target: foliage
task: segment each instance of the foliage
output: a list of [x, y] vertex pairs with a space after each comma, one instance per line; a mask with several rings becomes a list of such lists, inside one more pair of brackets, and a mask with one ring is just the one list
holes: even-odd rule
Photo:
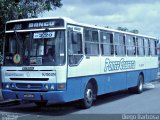
[[128, 32], [128, 28], [124, 27], [118, 27], [117, 30]]
[[131, 30], [127, 29], [129, 28], [123, 27], [119, 27], [116, 29], [122, 31], [126, 32], [130, 32], [136, 34], [140, 33], [139, 32], [139, 31], [135, 29]]
[[131, 30], [130, 32], [137, 34], [139, 33], [139, 31], [135, 29]]

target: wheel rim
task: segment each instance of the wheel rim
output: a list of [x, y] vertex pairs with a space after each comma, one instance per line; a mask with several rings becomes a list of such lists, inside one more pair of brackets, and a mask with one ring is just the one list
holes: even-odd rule
[[144, 77], [140, 76], [139, 85], [139, 91], [142, 91], [143, 87], [143, 78]]
[[92, 89], [87, 89], [86, 91], [86, 95], [85, 99], [86, 97], [86, 102], [88, 103], [92, 103], [93, 99], [93, 93]]
[[142, 90], [143, 84], [142, 86], [142, 81], [140, 81], [139, 90], [142, 91]]

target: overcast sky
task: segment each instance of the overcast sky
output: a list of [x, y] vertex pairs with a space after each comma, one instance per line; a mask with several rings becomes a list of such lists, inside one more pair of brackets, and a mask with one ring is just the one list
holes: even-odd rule
[[110, 26], [110, 27], [115, 29], [120, 26], [121, 27], [126, 27], [130, 30], [134, 29], [138, 29], [141, 34], [149, 35], [152, 36], [160, 38], [160, 0], [64, 0], [62, 2], [63, 4], [62, 8], [59, 8], [54, 11], [48, 12], [43, 15], [43, 17], [59, 16], [63, 16], [71, 18], [76, 21], [79, 22], [84, 23], [101, 26]]

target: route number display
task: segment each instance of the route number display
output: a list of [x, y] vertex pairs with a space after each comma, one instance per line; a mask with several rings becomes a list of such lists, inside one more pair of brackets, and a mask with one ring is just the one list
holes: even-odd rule
[[38, 32], [34, 33], [33, 37], [34, 39], [47, 38], [54, 38], [55, 36], [55, 32]]

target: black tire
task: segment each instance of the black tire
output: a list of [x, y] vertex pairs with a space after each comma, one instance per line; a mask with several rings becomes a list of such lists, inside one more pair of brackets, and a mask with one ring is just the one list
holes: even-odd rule
[[90, 108], [92, 105], [95, 98], [94, 97], [96, 96], [93, 88], [93, 85], [89, 82], [86, 86], [84, 94], [84, 98], [81, 100], [80, 101], [80, 107], [84, 109]]
[[35, 103], [37, 107], [43, 107], [47, 105], [47, 101], [35, 101], [37, 102], [33, 102]]
[[130, 88], [129, 91], [134, 93], [139, 94], [143, 92], [143, 90], [144, 78], [142, 74], [140, 74], [138, 78], [138, 82], [136, 87]]

